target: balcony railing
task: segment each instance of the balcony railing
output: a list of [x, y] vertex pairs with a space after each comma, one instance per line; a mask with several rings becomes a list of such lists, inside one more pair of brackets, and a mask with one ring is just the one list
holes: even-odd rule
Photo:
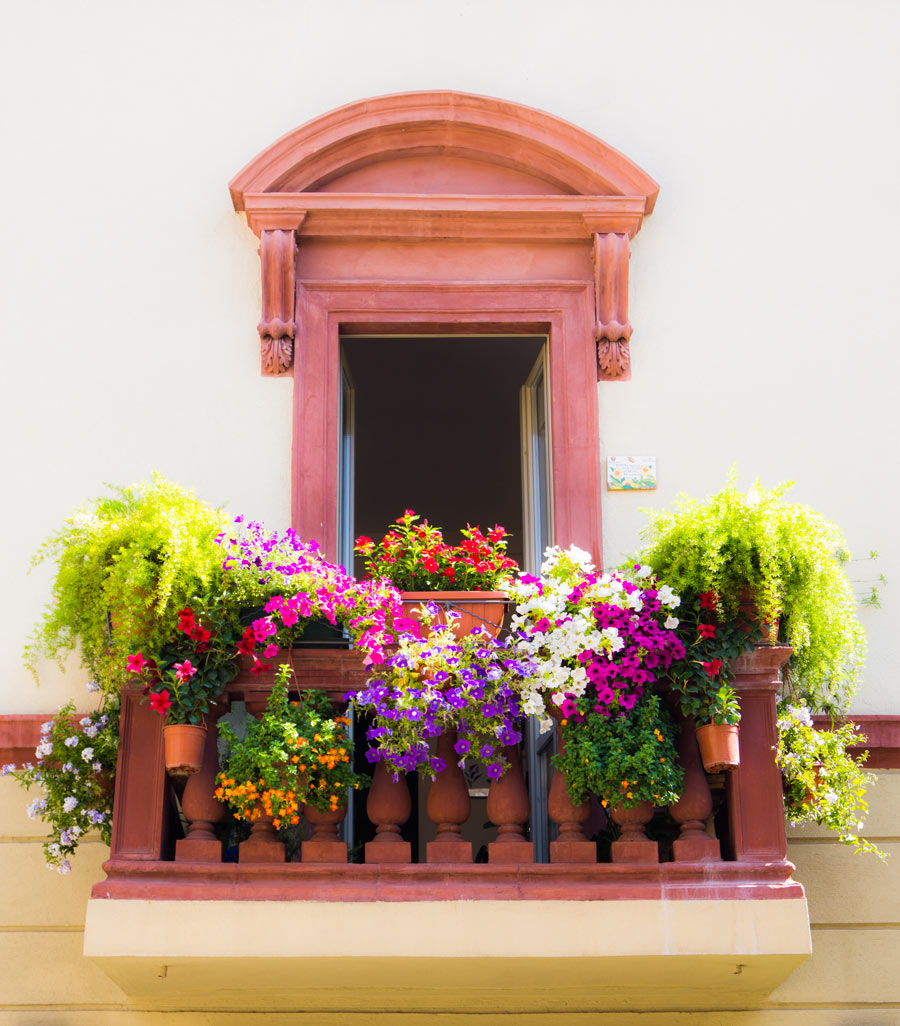
[[[662, 850], [639, 829], [612, 846], [610, 861], [598, 861], [596, 844], [586, 836], [581, 822], [568, 813], [562, 788], [551, 788], [550, 817], [555, 823], [549, 863], [535, 863], [533, 845], [524, 838], [522, 808], [529, 805], [522, 773], [511, 771], [492, 786], [506, 791], [485, 808], [476, 797], [477, 823], [466, 825], [470, 800], [463, 774], [450, 772], [421, 787], [425, 794], [410, 795], [408, 781], [377, 774], [369, 794], [360, 792], [354, 815], [361, 843], [351, 850], [332, 826], [324, 826], [302, 844], [298, 861], [285, 862], [284, 848], [271, 833], [257, 831], [234, 852], [225, 853], [215, 826], [228, 812], [212, 795], [218, 764], [215, 717], [210, 717], [205, 764], [178, 795], [164, 772], [161, 720], [132, 690], [124, 695], [112, 846], [105, 879], [93, 888], [95, 898], [298, 899], [401, 901], [415, 899], [612, 899], [803, 897], [802, 887], [792, 879], [792, 865], [787, 861], [780, 774], [774, 762], [776, 691], [787, 648], [761, 645], [735, 663], [735, 686], [741, 702], [741, 766], [725, 778], [709, 778], [703, 771], [692, 726], [684, 723], [679, 743], [686, 788], [680, 801], [668, 808], [674, 840]], [[336, 704], [367, 677], [358, 654], [343, 649], [295, 650], [293, 660], [300, 688], [323, 688]], [[251, 711], [265, 702], [272, 680], [242, 672], [229, 687], [219, 715], [233, 702], [244, 701]], [[477, 850], [465, 834], [473, 830], [484, 837], [487, 862], [472, 862]]]

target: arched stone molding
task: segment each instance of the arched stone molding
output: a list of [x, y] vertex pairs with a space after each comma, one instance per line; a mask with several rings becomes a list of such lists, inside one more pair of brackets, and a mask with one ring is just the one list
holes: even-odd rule
[[548, 242], [592, 241], [595, 270], [595, 338], [598, 344], [598, 377], [611, 379], [629, 376], [631, 327], [627, 321], [628, 243], [656, 202], [658, 184], [629, 159], [593, 135], [550, 114], [509, 102], [447, 90], [392, 95], [353, 103], [326, 114], [290, 132], [255, 157], [230, 183], [232, 201], [262, 242], [263, 317], [259, 327], [264, 374], [282, 373], [291, 367], [296, 326], [289, 314], [283, 279], [293, 272], [293, 251], [285, 246], [288, 232], [300, 239], [372, 240], [405, 243], [427, 240]]
[[361, 167], [404, 156], [438, 155], [461, 157], [519, 170], [548, 184], [544, 192], [586, 196], [641, 197], [643, 213], [652, 213], [659, 186], [633, 162], [598, 138], [572, 124], [544, 112], [502, 100], [450, 91], [401, 93], [352, 103], [320, 116], [280, 138], [256, 157], [229, 183], [235, 210], [248, 210], [247, 197], [258, 193], [319, 193], [336, 180]]

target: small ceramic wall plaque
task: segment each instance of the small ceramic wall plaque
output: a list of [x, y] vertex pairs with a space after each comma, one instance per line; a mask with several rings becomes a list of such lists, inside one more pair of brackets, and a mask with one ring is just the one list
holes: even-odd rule
[[607, 460], [607, 490], [654, 490], [657, 486], [656, 456], [609, 456]]

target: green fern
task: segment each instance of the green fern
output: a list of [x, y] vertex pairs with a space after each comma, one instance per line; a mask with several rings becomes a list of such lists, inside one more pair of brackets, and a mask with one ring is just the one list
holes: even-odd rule
[[106, 693], [116, 690], [124, 679], [127, 654], [141, 650], [158, 651], [173, 633], [178, 613], [197, 593], [209, 591], [221, 574], [222, 550], [213, 541], [229, 522], [223, 512], [201, 502], [191, 493], [154, 472], [152, 480], [122, 488], [110, 486], [113, 494], [91, 501], [68, 517], [60, 530], [46, 540], [32, 559], [32, 567], [51, 560], [58, 565], [51, 598], [25, 647], [24, 661], [37, 680], [39, 661], [46, 658], [62, 664], [69, 653], [79, 647], [82, 662]]
[[865, 632], [857, 616], [857, 601], [852, 584], [842, 565], [850, 556], [839, 527], [804, 505], [788, 503], [783, 497], [791, 482], [766, 490], [758, 482], [745, 494], [739, 491], [734, 468], [724, 489], [703, 501], [682, 496], [674, 512], [647, 511], [650, 521], [641, 534], [647, 542], [639, 557], [680, 596], [715, 591], [723, 616], [732, 617], [737, 613], [743, 589], [752, 591], [762, 621], [780, 620], [780, 639], [793, 647], [786, 678], [795, 695], [811, 708], [836, 715], [843, 711], [854, 691], [856, 676], [865, 655]]

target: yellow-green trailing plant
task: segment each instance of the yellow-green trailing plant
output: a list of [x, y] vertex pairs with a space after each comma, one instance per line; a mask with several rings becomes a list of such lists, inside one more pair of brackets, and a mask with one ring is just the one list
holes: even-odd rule
[[92, 500], [68, 516], [60, 529], [44, 542], [32, 559], [32, 567], [49, 561], [57, 564], [52, 596], [25, 647], [25, 662], [36, 678], [40, 660], [50, 658], [62, 665], [69, 652], [79, 649], [83, 664], [105, 693], [115, 691], [127, 677], [127, 659], [132, 652], [160, 650], [175, 633], [179, 614], [194, 596], [216, 590], [221, 573], [222, 549], [213, 541], [229, 522], [223, 512], [206, 504], [156, 472], [151, 480], [125, 487], [111, 487], [111, 494]]

